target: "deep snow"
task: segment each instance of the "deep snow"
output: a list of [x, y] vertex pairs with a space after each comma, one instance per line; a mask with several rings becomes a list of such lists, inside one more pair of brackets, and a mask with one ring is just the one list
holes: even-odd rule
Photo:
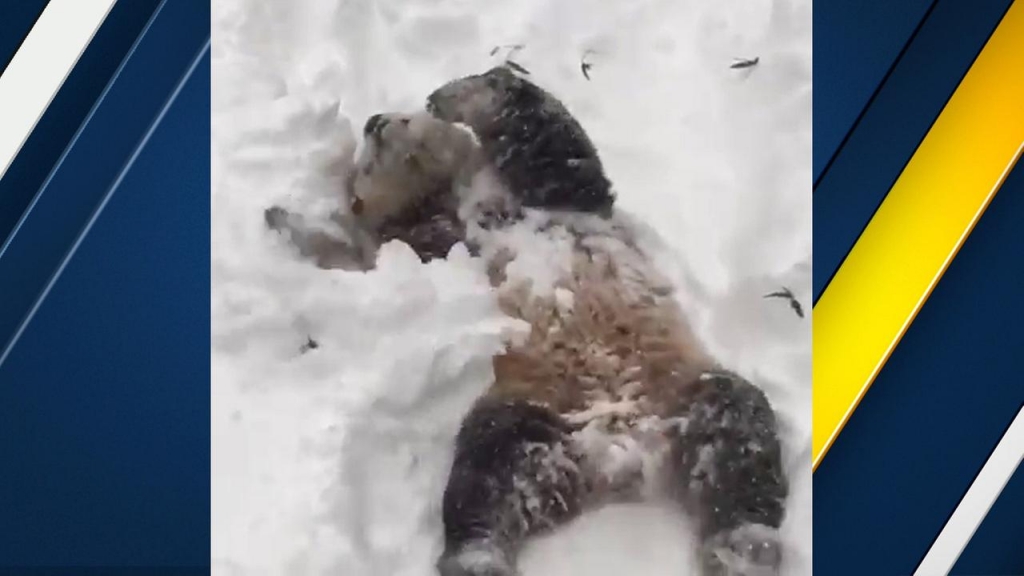
[[[431, 575], [441, 536], [439, 506], [459, 417], [491, 378], [490, 357], [519, 326], [499, 314], [483, 275], [460, 246], [446, 260], [424, 265], [400, 243], [386, 246], [373, 273], [325, 272], [297, 260], [279, 239], [263, 230], [262, 210], [277, 202], [316, 219], [329, 211], [358, 144], [354, 130], [373, 112], [418, 109], [430, 90], [457, 76], [483, 71], [508, 54], [502, 45], [523, 44], [512, 57], [575, 113], [599, 149], [622, 208], [655, 230], [666, 246], [655, 255], [660, 268], [680, 286], [680, 299], [711, 350], [721, 361], [763, 387], [780, 414], [792, 491], [784, 533], [787, 575], [811, 573], [810, 318], [798, 318], [784, 301], [761, 296], [788, 285], [809, 310], [811, 219], [811, 0], [630, 0], [217, 0], [213, 3], [212, 376], [212, 558], [214, 574], [302, 574]], [[652, 506], [616, 506], [585, 517], [560, 533], [532, 544], [521, 559], [524, 576], [686, 574], [690, 571], [689, 525], [672, 511]], [[733, 58], [761, 58], [752, 69], [730, 69]], [[580, 71], [580, 58], [589, 51], [589, 82]], [[306, 354], [299, 352], [310, 336], [320, 345]]]

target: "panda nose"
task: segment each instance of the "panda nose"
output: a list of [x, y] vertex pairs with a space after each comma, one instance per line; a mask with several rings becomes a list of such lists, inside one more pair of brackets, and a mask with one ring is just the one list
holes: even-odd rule
[[369, 135], [373, 133], [379, 133], [389, 121], [381, 114], [375, 114], [370, 116], [365, 125], [364, 130], [364, 135]]

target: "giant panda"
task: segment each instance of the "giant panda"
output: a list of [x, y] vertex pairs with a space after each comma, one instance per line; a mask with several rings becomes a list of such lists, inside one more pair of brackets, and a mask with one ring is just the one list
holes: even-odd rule
[[[665, 281], [636, 241], [636, 223], [615, 209], [611, 184], [586, 133], [560, 101], [506, 65], [447, 83], [429, 96], [424, 112], [375, 114], [364, 123], [364, 150], [347, 185], [349, 242], [315, 237], [279, 207], [267, 211], [267, 225], [288, 235], [303, 254], [325, 267], [372, 268], [375, 248], [393, 239], [408, 243], [424, 261], [444, 257], [453, 245], [463, 241], [487, 269], [502, 311], [529, 324], [530, 334], [493, 358], [494, 381], [466, 415], [455, 441], [454, 459], [442, 503], [445, 548], [436, 565], [441, 576], [514, 576], [519, 552], [528, 538], [556, 528], [607, 502], [664, 498], [697, 525], [697, 548], [702, 576], [778, 574], [783, 554], [778, 535], [788, 493], [774, 411], [762, 391], [712, 358], [689, 327], [671, 284]], [[515, 240], [524, 236], [560, 247], [559, 257], [537, 279], [520, 261], [529, 257]]]

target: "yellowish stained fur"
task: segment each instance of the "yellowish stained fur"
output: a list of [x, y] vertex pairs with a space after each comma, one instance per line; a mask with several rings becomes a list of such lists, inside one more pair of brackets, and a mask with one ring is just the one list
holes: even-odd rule
[[625, 411], [607, 423], [614, 428], [628, 428], [637, 418], [649, 415], [665, 416], [677, 404], [676, 397], [703, 372], [716, 366], [690, 329], [681, 310], [671, 293], [650, 280], [650, 263], [638, 249], [618, 241], [614, 249], [576, 247], [569, 277], [560, 278], [556, 287], [571, 294], [570, 304], [553, 295], [533, 295], [528, 283], [505, 281], [502, 270], [510, 255], [492, 263], [492, 282], [498, 285], [500, 306], [508, 315], [525, 321], [532, 327], [528, 337], [494, 358], [495, 382], [486, 395], [493, 398], [526, 400], [546, 405], [571, 419], [574, 414], [583, 416], [597, 404], [618, 403]]

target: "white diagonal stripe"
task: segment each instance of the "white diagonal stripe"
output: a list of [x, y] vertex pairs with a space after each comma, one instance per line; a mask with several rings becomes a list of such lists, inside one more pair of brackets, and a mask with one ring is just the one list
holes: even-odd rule
[[1024, 407], [1017, 415], [933, 544], [915, 572], [915, 576], [939, 576], [948, 574], [978, 527], [1024, 457]]
[[0, 168], [0, 179], [7, 169], [110, 10], [116, 0], [50, 0], [8, 66], [0, 77]]

